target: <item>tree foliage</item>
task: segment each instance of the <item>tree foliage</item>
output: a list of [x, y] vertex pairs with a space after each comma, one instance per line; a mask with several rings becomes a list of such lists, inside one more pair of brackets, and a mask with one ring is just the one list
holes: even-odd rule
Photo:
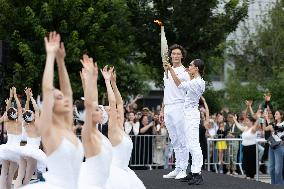
[[[177, 0], [63, 0], [45, 0], [41, 1], [31, 0], [24, 1], [18, 0], [0, 0], [0, 38], [9, 41], [10, 48], [9, 55], [9, 64], [3, 68], [6, 72], [5, 80], [6, 92], [9, 86], [15, 85], [21, 90], [26, 86], [31, 86], [36, 92], [40, 91], [41, 80], [45, 58], [43, 38], [50, 31], [56, 30], [61, 33], [67, 52], [66, 63], [75, 96], [82, 96], [81, 82], [78, 73], [81, 67], [79, 60], [82, 54], [86, 52], [97, 60], [100, 67], [106, 64], [115, 65], [118, 71], [119, 87], [124, 96], [145, 92], [149, 89], [147, 85], [149, 78], [158, 85], [162, 83], [162, 71], [160, 52], [160, 28], [153, 23], [153, 19], [161, 19], [164, 23], [169, 46], [175, 43], [183, 45], [189, 52], [188, 60], [201, 57], [206, 63], [206, 80], [209, 80], [208, 76], [214, 66], [223, 64], [223, 53], [225, 46], [225, 41], [228, 34], [235, 30], [239, 22], [243, 20], [247, 14], [247, 0], [242, 1], [238, 0], [189, 0], [185, 1]], [[102, 78], [99, 80], [99, 90], [104, 91]], [[219, 10], [220, 3], [223, 3], [223, 9]]]
[[[153, 6], [149, 8], [148, 4], [150, 1], [145, 0], [143, 1], [128, 1], [128, 5], [132, 11], [132, 22], [136, 29], [136, 33], [139, 33], [135, 44], [138, 51], [143, 52], [143, 56], [140, 57], [142, 62], [152, 66], [152, 78], [159, 83], [158, 81], [162, 82], [163, 69], [161, 69], [160, 44], [160, 35], [159, 37], [160, 28], [153, 23], [153, 19], [160, 19], [164, 22], [167, 40], [169, 45], [176, 43], [185, 47], [188, 52], [187, 64], [191, 60], [197, 58], [203, 59], [206, 63], [206, 75], [208, 76], [212, 69], [211, 69], [214, 64], [223, 64], [223, 54], [225, 46], [224, 44], [229, 33], [234, 32], [239, 22], [243, 20], [247, 14], [247, 1], [240, 2], [239, 0], [230, 0], [225, 2], [218, 0], [189, 0], [185, 1], [177, 0], [155, 0], [151, 1]], [[219, 10], [220, 3], [224, 3], [223, 5], [224, 9]]]
[[[14, 85], [22, 90], [26, 86], [30, 86], [36, 91], [40, 91], [41, 79], [45, 61], [45, 54], [43, 38], [50, 31], [56, 31], [60, 33], [67, 52], [66, 60], [66, 64], [70, 77], [74, 94], [78, 97], [82, 94], [81, 83], [79, 73], [81, 66], [79, 60], [84, 52], [92, 56], [97, 60], [99, 67], [107, 64], [116, 66], [118, 71], [118, 82], [120, 90], [135, 94], [144, 92], [148, 85], [143, 82], [148, 79], [143, 72], [143, 68], [136, 69], [135, 65], [131, 64], [132, 59], [131, 54], [134, 50], [134, 30], [129, 20], [130, 12], [124, 0], [98, 0], [94, 1], [88, 0], [65, 0], [61, 1], [51, 0], [40, 1], [32, 0], [27, 1], [15, 0], [0, 0], [0, 38], [9, 41], [10, 49], [9, 55], [10, 59], [6, 69], [7, 74], [5, 78], [6, 88]], [[101, 85], [99, 90], [103, 89], [104, 83], [100, 81]]]
[[254, 89], [256, 93], [262, 93], [266, 90], [270, 90], [272, 93], [272, 100], [276, 108], [282, 108], [283, 110], [284, 104], [283, 96], [284, 80], [284, 12], [283, 10], [284, 6], [284, 0], [279, 0], [263, 19], [262, 24], [260, 25], [256, 25], [256, 33], [245, 32], [247, 40], [243, 41], [243, 43], [233, 46], [232, 50], [230, 55], [234, 60], [236, 66], [235, 73], [239, 78], [242, 78], [248, 82], [258, 84]]

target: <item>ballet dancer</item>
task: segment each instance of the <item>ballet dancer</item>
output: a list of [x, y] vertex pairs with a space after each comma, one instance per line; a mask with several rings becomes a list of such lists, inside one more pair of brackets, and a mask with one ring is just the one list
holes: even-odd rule
[[[50, 32], [49, 37], [45, 37], [46, 61], [42, 82], [42, 92], [43, 96], [42, 109], [38, 123], [39, 127], [39, 132], [41, 136], [44, 149], [47, 156], [47, 162], [48, 172], [44, 174], [45, 182], [41, 182], [24, 186], [23, 189], [77, 189], [81, 163], [83, 159], [83, 145], [73, 132], [72, 128], [73, 124], [73, 102], [71, 85], [64, 61], [65, 55], [65, 49], [63, 43], [60, 43], [60, 35], [55, 32]], [[53, 85], [54, 75], [54, 70], [55, 58], [57, 63], [59, 79], [60, 89], [55, 89]]]
[[[3, 189], [11, 189], [12, 185], [12, 181], [16, 171], [18, 167], [19, 157], [16, 152], [18, 151], [22, 137], [22, 110], [20, 102], [17, 96], [16, 90], [15, 86], [10, 89], [10, 95], [9, 99], [5, 101], [6, 103], [6, 111], [2, 117], [1, 116], [0, 122], [4, 122], [5, 127], [7, 131], [8, 136], [8, 140], [6, 144], [2, 144], [0, 147], [0, 162], [2, 162], [1, 174], [0, 181], [0, 188]], [[16, 102], [17, 108], [11, 107], [12, 99], [14, 98]]]

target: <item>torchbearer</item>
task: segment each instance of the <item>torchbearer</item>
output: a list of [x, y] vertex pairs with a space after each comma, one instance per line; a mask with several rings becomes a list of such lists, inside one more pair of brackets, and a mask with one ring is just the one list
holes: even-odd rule
[[180, 45], [175, 44], [168, 48], [167, 47], [167, 41], [165, 36], [164, 27], [160, 21], [156, 20], [155, 22], [161, 26], [161, 53], [163, 64], [165, 70], [164, 79], [164, 97], [160, 114], [159, 118], [161, 122], [165, 121], [165, 125], [169, 133], [169, 135], [175, 154], [175, 169], [171, 172], [163, 176], [163, 178], [170, 178], [179, 179], [187, 177], [186, 171], [188, 164], [189, 152], [186, 146], [185, 134], [184, 130], [186, 130], [185, 126], [185, 122], [183, 114], [183, 109], [185, 93], [182, 89], [180, 89], [176, 86], [172, 76], [167, 74], [167, 68], [168, 62], [172, 63], [172, 67], [178, 78], [182, 81], [186, 81], [191, 80], [185, 68], [182, 64], [186, 56], [186, 50]]

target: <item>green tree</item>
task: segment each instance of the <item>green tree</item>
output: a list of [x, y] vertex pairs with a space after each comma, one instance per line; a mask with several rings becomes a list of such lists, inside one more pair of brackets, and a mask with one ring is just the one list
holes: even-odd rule
[[[32, 87], [35, 93], [40, 92], [42, 74], [45, 62], [45, 54], [43, 38], [50, 31], [56, 31], [60, 33], [67, 52], [66, 60], [66, 64], [70, 77], [74, 94], [77, 97], [82, 95], [81, 83], [79, 73], [81, 66], [79, 60], [84, 52], [92, 56], [97, 60], [99, 67], [107, 64], [116, 66], [118, 73], [119, 87], [121, 91], [126, 91], [131, 94], [143, 93], [147, 89], [146, 76], [143, 67], [132, 64], [134, 60], [131, 55], [134, 50], [134, 29], [131, 25], [129, 18], [131, 14], [124, 0], [66, 0], [62, 1], [46, 0], [42, 1], [32, 0], [27, 1], [15, 0], [0, 0], [0, 38], [9, 42], [9, 63], [5, 69], [6, 73], [5, 79], [6, 89], [8, 92], [8, 87], [15, 85], [20, 91], [26, 86]], [[99, 90], [105, 89], [101, 76]]]
[[236, 66], [235, 73], [238, 77], [251, 83], [255, 83], [258, 85], [254, 89], [256, 93], [262, 93], [266, 90], [270, 90], [272, 93], [272, 100], [274, 103], [274, 107], [283, 109], [284, 105], [283, 95], [284, 81], [284, 10], [283, 12], [284, 4], [284, 0], [278, 0], [273, 8], [263, 18], [262, 25], [256, 25], [256, 33], [252, 34], [246, 28], [244, 33], [247, 39], [242, 43], [234, 45], [230, 54], [230, 55], [234, 60]]
[[262, 104], [264, 99], [263, 98], [263, 93], [259, 90], [259, 86], [257, 82], [242, 82], [239, 76], [233, 72], [231, 72], [227, 83], [226, 84], [226, 90], [225, 97], [226, 97], [223, 101], [223, 106], [224, 106], [228, 107], [230, 111], [237, 112], [241, 113], [239, 112], [246, 108], [245, 104], [245, 100], [252, 100], [253, 102], [253, 109], [256, 110], [260, 104]]
[[[161, 84], [162, 80], [161, 78], [163, 70], [161, 65], [160, 50], [160, 35], [159, 37], [160, 28], [153, 23], [153, 19], [161, 19], [164, 23], [169, 46], [175, 43], [180, 44], [186, 48], [188, 52], [188, 61], [197, 58], [202, 58], [206, 63], [206, 80], [209, 80], [208, 76], [212, 70], [212, 66], [217, 65], [219, 66], [223, 64], [223, 55], [226, 39], [229, 33], [234, 32], [239, 22], [243, 20], [247, 14], [248, 2], [246, 1], [231, 0], [226, 2], [218, 0], [189, 0], [185, 1], [177, 0], [157, 0], [149, 1], [145, 0], [143, 1], [128, 1], [128, 5], [132, 13], [131, 20], [136, 29], [137, 36], [135, 45], [138, 52], [140, 52], [140, 59], [144, 64], [151, 65], [151, 77], [155, 80], [157, 84]], [[218, 6], [223, 3], [224, 9], [218, 11]], [[153, 7], [149, 6], [149, 2], [152, 2]]]

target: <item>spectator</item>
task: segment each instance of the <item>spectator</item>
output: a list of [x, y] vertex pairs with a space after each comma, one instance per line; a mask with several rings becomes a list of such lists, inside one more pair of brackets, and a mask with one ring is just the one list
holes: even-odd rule
[[[232, 155], [232, 156], [229, 157], [229, 161], [228, 174], [238, 175], [236, 171], [236, 163], [241, 162], [241, 160], [238, 161], [239, 153], [240, 155], [240, 150], [239, 141], [231, 141], [229, 147], [231, 151]], [[226, 129], [227, 134], [227, 138], [240, 138], [241, 131], [240, 130], [236, 125], [233, 118], [235, 113], [229, 112], [227, 116], [227, 122], [225, 127]]]
[[269, 164], [269, 170], [271, 178], [271, 184], [284, 185], [283, 170], [284, 162], [284, 112], [281, 110], [277, 110], [274, 115], [275, 119], [275, 124], [269, 123], [268, 122], [270, 128], [273, 132], [272, 131], [272, 136], [278, 144], [273, 147], [271, 145], [269, 148], [269, 158], [268, 156]]
[[147, 115], [143, 115], [141, 119], [140, 128], [139, 134], [142, 135], [140, 139], [141, 140], [140, 145], [140, 160], [142, 160], [142, 162], [140, 161], [143, 165], [147, 165], [152, 164], [152, 153], [153, 143], [152, 136], [155, 129], [154, 126], [154, 121], [153, 121], [149, 123], [149, 120]]
[[[217, 141], [216, 144], [216, 148], [218, 151], [218, 155], [219, 163], [218, 161], [219, 167], [219, 173], [223, 173], [224, 157], [224, 150], [228, 149], [227, 148], [227, 144], [226, 141]], [[227, 134], [227, 130], [226, 132], [224, 122], [219, 122], [219, 126], [217, 127], [219, 127], [217, 131], [217, 138], [220, 139], [226, 138]]]
[[126, 122], [125, 121], [124, 126], [125, 132], [129, 135], [135, 135], [135, 136], [139, 134], [140, 123], [137, 120], [135, 116], [134, 112], [129, 112], [128, 114], [128, 118]]
[[256, 142], [257, 134], [256, 132], [259, 127], [259, 120], [257, 120], [251, 116], [249, 116], [245, 119], [244, 123], [245, 125], [243, 126], [238, 123], [236, 115], [233, 119], [236, 125], [242, 132], [242, 136], [243, 142], [242, 140], [243, 150], [243, 167], [245, 171], [246, 177], [246, 178], [251, 179], [253, 179], [256, 173], [256, 152], [255, 154], [256, 148]]
[[137, 110], [137, 106], [136, 102], [140, 99], [144, 97], [140, 94], [139, 94], [132, 100], [131, 101], [131, 102], [127, 104], [125, 110], [126, 108], [126, 112], [130, 113], [131, 112], [135, 112]]
[[159, 165], [163, 165], [165, 156], [165, 152], [167, 136], [167, 130], [163, 123], [160, 123], [159, 119], [158, 114], [155, 114], [154, 117], [154, 128], [156, 129], [153, 129], [154, 134], [156, 135], [154, 139], [153, 152], [153, 163], [155, 163]]

